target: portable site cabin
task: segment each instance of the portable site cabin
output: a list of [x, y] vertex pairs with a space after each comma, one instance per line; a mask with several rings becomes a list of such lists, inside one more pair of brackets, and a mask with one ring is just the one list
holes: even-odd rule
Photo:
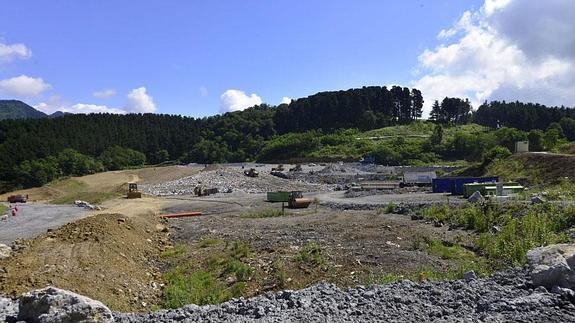
[[431, 186], [432, 182], [437, 176], [435, 171], [429, 171], [425, 172], [405, 172], [403, 176], [403, 180], [402, 184], [406, 186]]
[[[464, 192], [463, 196], [466, 198], [470, 197], [474, 192], [478, 191], [484, 196], [507, 196], [516, 194], [522, 192], [524, 189], [524, 187], [517, 183], [513, 182], [509, 182], [507, 183], [472, 183], [464, 184]], [[497, 186], [500, 186], [500, 190], [498, 194], [497, 190]]]
[[433, 179], [432, 184], [432, 189], [433, 193], [450, 193], [454, 195], [464, 195], [464, 185], [470, 183], [497, 183], [499, 179], [498, 177], [442, 177]]
[[289, 200], [290, 192], [284, 191], [279, 191], [275, 192], [267, 192], [267, 201], [270, 202], [288, 202]]

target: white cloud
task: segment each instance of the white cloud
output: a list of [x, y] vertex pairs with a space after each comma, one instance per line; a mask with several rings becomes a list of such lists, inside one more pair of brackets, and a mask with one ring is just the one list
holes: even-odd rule
[[200, 95], [203, 97], [205, 97], [209, 95], [208, 89], [204, 86], [201, 86], [199, 89]]
[[280, 104], [290, 104], [292, 100], [291, 98], [283, 96], [281, 101]]
[[[550, 105], [575, 105], [575, 40], [572, 36], [575, 32], [575, 24], [572, 18], [575, 14], [575, 2], [568, 0], [531, 1], [527, 0], [486, 0], [481, 9], [474, 12], [465, 12], [452, 28], [440, 31], [437, 38], [444, 42], [432, 50], [426, 49], [419, 57], [419, 69], [423, 71], [423, 76], [413, 82], [413, 86], [421, 90], [426, 98], [426, 113], [434, 100], [440, 100], [446, 96], [468, 97], [476, 107], [485, 100], [512, 100], [533, 101]], [[456, 40], [448, 41], [457, 34]]]
[[23, 44], [19, 43], [15, 44], [8, 44], [0, 43], [0, 62], [10, 62], [16, 59], [26, 59], [30, 58], [32, 54], [30, 49]]
[[131, 91], [127, 96], [127, 103], [125, 109], [126, 112], [131, 113], [151, 113], [155, 112], [156, 108], [155, 104], [152, 97], [146, 93], [146, 87], [140, 87]]
[[40, 95], [43, 92], [51, 88], [51, 85], [44, 82], [42, 78], [35, 78], [24, 75], [20, 75], [20, 76], [2, 80], [0, 80], [0, 92], [5, 95], [11, 96], [24, 97], [32, 97]]
[[111, 113], [115, 114], [138, 113], [143, 113], [154, 112], [156, 108], [152, 98], [146, 92], [146, 87], [141, 87], [133, 90], [127, 95], [127, 101], [125, 107], [117, 108], [107, 106], [88, 103], [81, 103], [71, 104], [59, 96], [52, 96], [45, 102], [41, 102], [34, 106], [37, 109], [48, 114], [58, 111], [73, 113], [89, 114], [90, 113]]
[[262, 100], [259, 96], [254, 93], [249, 96], [243, 91], [233, 89], [229, 89], [222, 94], [220, 98], [220, 112], [223, 113], [243, 110], [250, 107], [261, 104]]
[[112, 97], [116, 95], [116, 90], [114, 89], [104, 89], [102, 90], [93, 92], [93, 96], [100, 99], [107, 99]]
[[80, 113], [86, 114], [93, 113], [106, 113], [123, 114], [127, 113], [123, 110], [114, 108], [110, 108], [104, 105], [88, 104], [79, 103], [74, 105], [68, 109], [64, 109], [63, 112]]

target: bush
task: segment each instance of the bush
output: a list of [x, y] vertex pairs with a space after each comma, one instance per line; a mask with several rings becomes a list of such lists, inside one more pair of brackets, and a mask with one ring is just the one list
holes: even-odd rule
[[104, 165], [108, 170], [119, 170], [131, 167], [137, 166], [141, 166], [145, 163], [146, 159], [145, 155], [142, 153], [128, 148], [124, 148], [119, 146], [108, 147], [100, 156], [100, 159]]

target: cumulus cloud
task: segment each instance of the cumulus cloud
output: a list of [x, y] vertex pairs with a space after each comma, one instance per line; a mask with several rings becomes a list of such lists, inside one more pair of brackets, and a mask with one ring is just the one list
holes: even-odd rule
[[127, 101], [124, 107], [110, 107], [106, 105], [102, 105], [87, 103], [80, 103], [72, 104], [68, 102], [61, 97], [56, 95], [52, 96], [45, 102], [41, 102], [34, 106], [36, 109], [49, 114], [59, 111], [77, 114], [104, 113], [122, 114], [131, 113], [145, 113], [154, 112], [156, 108], [154, 103], [152, 97], [147, 94], [145, 86], [135, 89], [128, 93], [127, 97]]
[[127, 103], [125, 109], [126, 112], [133, 113], [151, 113], [155, 112], [156, 108], [155, 104], [152, 97], [148, 95], [145, 87], [140, 87], [131, 91], [127, 96]]
[[0, 62], [10, 62], [16, 59], [26, 59], [30, 58], [32, 54], [30, 49], [25, 45], [20, 43], [14, 44], [8, 44], [0, 43]]
[[107, 99], [112, 97], [116, 95], [116, 90], [112, 89], [104, 89], [102, 90], [93, 92], [93, 96], [100, 99]]
[[8, 96], [27, 97], [32, 97], [37, 96], [47, 90], [51, 88], [50, 84], [44, 82], [42, 78], [35, 78], [24, 75], [2, 80], [0, 80], [0, 93]]
[[243, 110], [250, 107], [261, 104], [262, 100], [259, 96], [254, 93], [248, 96], [245, 92], [238, 90], [233, 89], [229, 89], [222, 94], [220, 98], [220, 112], [223, 113]]
[[485, 100], [512, 100], [533, 101], [550, 105], [575, 105], [575, 40], [572, 36], [575, 32], [575, 24], [572, 19], [575, 14], [575, 2], [568, 0], [531, 1], [527, 0], [486, 0], [480, 10], [465, 12], [453, 27], [439, 32], [438, 38], [442, 43], [434, 49], [426, 49], [419, 57], [419, 70], [423, 71], [423, 75], [413, 82], [413, 86], [420, 89], [426, 98], [426, 113], [434, 100], [440, 100], [446, 96], [468, 97], [476, 107]]
[[292, 100], [291, 98], [283, 96], [281, 101], [280, 104], [290, 104]]

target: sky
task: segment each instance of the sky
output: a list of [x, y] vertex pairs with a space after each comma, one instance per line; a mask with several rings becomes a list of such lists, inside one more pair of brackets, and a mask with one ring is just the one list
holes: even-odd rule
[[199, 117], [239, 110], [261, 103], [275, 105], [322, 91], [347, 89], [371, 85], [398, 85], [418, 88], [423, 92], [426, 113], [433, 102], [448, 96], [469, 98], [475, 107], [487, 100], [518, 100], [553, 105], [575, 106], [575, 11], [575, 0], [400, 0], [318, 0], [296, 1], [278, 0], [206, 1], [184, 0], [121, 0], [50, 0], [0, 0], [0, 99], [19, 99], [47, 113], [58, 111], [81, 113], [99, 112], [176, 114]]

